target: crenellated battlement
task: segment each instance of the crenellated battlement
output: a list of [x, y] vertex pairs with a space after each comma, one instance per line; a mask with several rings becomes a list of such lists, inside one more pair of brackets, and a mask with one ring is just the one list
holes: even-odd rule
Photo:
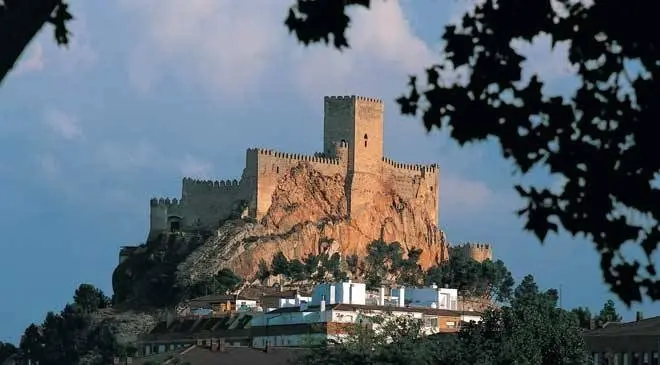
[[491, 244], [487, 243], [477, 242], [467, 242], [455, 246], [454, 249], [462, 250], [466, 254], [475, 260], [481, 262], [487, 259], [492, 259], [492, 248]]
[[354, 100], [362, 102], [371, 103], [376, 104], [383, 105], [383, 103], [382, 99], [378, 98], [374, 98], [361, 96], [351, 95], [347, 95], [345, 96], [326, 96], [324, 97], [324, 101], [333, 101], [350, 100]]
[[[424, 164], [402, 163], [383, 156], [384, 103], [382, 99], [351, 95], [324, 97], [323, 144], [321, 152], [310, 154], [290, 153], [267, 148], [248, 148], [245, 157], [245, 164], [239, 179], [221, 180], [206, 180], [187, 177], [182, 179], [181, 199], [162, 198], [151, 200], [151, 227], [153, 231], [180, 231], [217, 228], [218, 223], [231, 217], [246, 216], [259, 220], [267, 214], [273, 201], [273, 195], [294, 168], [304, 165], [321, 175], [339, 181], [343, 179], [348, 215], [370, 208], [382, 192], [394, 192], [403, 200], [414, 200], [433, 223], [438, 219], [439, 169], [437, 164]], [[429, 242], [433, 243], [446, 241], [435, 228], [428, 231]]]
[[491, 244], [489, 243], [475, 242], [465, 242], [457, 245], [454, 247], [461, 247], [473, 249], [487, 250], [491, 249]]
[[383, 156], [382, 161], [385, 163], [395, 168], [404, 170], [415, 171], [423, 171], [436, 172], [438, 168], [436, 164], [413, 164], [401, 163], [393, 160]]
[[184, 186], [193, 186], [197, 188], [205, 188], [219, 190], [232, 190], [240, 187], [240, 180], [235, 179], [221, 180], [202, 180], [190, 178], [186, 177], [187, 178], [183, 178], [183, 182]]
[[152, 198], [150, 201], [150, 205], [153, 207], [161, 206], [162, 207], [179, 207], [181, 206], [181, 202], [179, 199], [175, 198], [166, 198], [162, 197], [160, 198]]
[[247, 150], [250, 152], [256, 153], [259, 155], [271, 156], [277, 158], [290, 160], [303, 161], [325, 164], [338, 165], [342, 162], [338, 158], [334, 158], [324, 157], [317, 155], [309, 155], [292, 153], [282, 152], [270, 149], [252, 148]]

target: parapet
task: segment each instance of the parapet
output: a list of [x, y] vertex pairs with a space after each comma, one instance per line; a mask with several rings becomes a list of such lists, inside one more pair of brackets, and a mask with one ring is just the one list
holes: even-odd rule
[[438, 164], [413, 164], [401, 163], [393, 160], [383, 156], [382, 161], [385, 163], [395, 168], [404, 170], [415, 171], [420, 171], [436, 172], [438, 168]]
[[490, 243], [472, 242], [468, 242], [457, 245], [456, 247], [463, 247], [477, 249], [485, 250], [489, 250], [491, 249], [491, 245]]
[[183, 186], [189, 186], [191, 185], [211, 189], [219, 189], [228, 190], [236, 188], [240, 186], [240, 181], [236, 179], [220, 180], [201, 180], [185, 177], [187, 178], [183, 178]]
[[324, 101], [332, 101], [353, 100], [363, 102], [373, 103], [376, 104], [383, 105], [383, 103], [382, 99], [378, 98], [365, 97], [363, 96], [349, 95], [351, 96], [326, 96], [324, 97]]
[[181, 202], [181, 201], [176, 198], [164, 198], [160, 197], [162, 198], [152, 198], [150, 201], [150, 205], [153, 207], [157, 206], [172, 207], [180, 206]]
[[310, 156], [310, 155], [290, 153], [277, 151], [270, 149], [254, 148], [250, 148], [247, 152], [255, 153], [259, 155], [271, 156], [275, 158], [291, 160], [304, 161], [318, 163], [338, 165], [340, 164], [340, 160], [336, 158], [331, 158], [314, 155]]

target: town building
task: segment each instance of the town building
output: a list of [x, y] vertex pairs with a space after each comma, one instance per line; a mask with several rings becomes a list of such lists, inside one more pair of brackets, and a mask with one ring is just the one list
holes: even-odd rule
[[394, 289], [381, 288], [375, 303], [369, 303], [365, 284], [348, 281], [341, 283], [321, 283], [312, 292], [311, 301], [297, 306], [286, 306], [254, 316], [251, 322], [251, 347], [286, 347], [309, 346], [332, 340], [339, 341], [348, 335], [350, 327], [359, 324], [367, 325], [377, 328], [378, 324], [372, 320], [374, 316], [407, 316], [423, 322], [423, 331], [428, 334], [458, 331], [462, 322], [469, 321], [479, 321], [482, 313], [461, 311], [457, 310], [457, 290], [432, 286], [428, 288], [409, 288], [401, 287]]
[[660, 317], [655, 317], [643, 320], [642, 312], [638, 312], [635, 321], [626, 323], [608, 322], [602, 328], [586, 331], [582, 335], [594, 365], [659, 365], [660, 343]]

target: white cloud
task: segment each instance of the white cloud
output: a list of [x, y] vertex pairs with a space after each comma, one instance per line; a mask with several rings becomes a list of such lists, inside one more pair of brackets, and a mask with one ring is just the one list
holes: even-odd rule
[[490, 206], [495, 202], [496, 198], [495, 194], [484, 182], [471, 180], [455, 175], [442, 175], [440, 182], [440, 203], [441, 211], [451, 215], [455, 217], [460, 216], [462, 217], [475, 214], [479, 214], [481, 210]]
[[186, 155], [184, 159], [180, 162], [180, 170], [183, 175], [184, 176], [200, 178], [209, 178], [211, 173], [212, 165], [207, 162], [198, 160], [190, 155]]
[[136, 87], [143, 91], [151, 88], [161, 77], [173, 75], [184, 81], [208, 86], [212, 92], [218, 92], [223, 96], [240, 94], [255, 87], [262, 77], [267, 67], [279, 53], [283, 53], [282, 42], [286, 36], [283, 24], [283, 11], [290, 2], [285, 0], [251, 1], [219, 0], [198, 0], [188, 1], [184, 4], [176, 0], [152, 0], [138, 1], [125, 0], [120, 3], [138, 15], [141, 24], [145, 26], [144, 32], [137, 43], [129, 64], [129, 77]]
[[24, 51], [24, 56], [19, 59], [16, 65], [13, 73], [18, 76], [19, 75], [40, 71], [44, 68], [44, 51], [41, 42], [36, 41]]
[[77, 117], [59, 110], [50, 110], [45, 113], [44, 120], [47, 126], [64, 139], [71, 140], [77, 139], [83, 137], [83, 133], [78, 121]]
[[399, 91], [409, 73], [422, 71], [424, 67], [433, 63], [437, 58], [433, 51], [422, 39], [415, 35], [406, 17], [399, 1], [378, 1], [372, 3], [371, 9], [355, 9], [351, 15], [353, 25], [346, 33], [352, 48], [340, 52], [331, 47], [323, 46], [303, 48], [296, 44], [294, 61], [297, 70], [296, 83], [306, 95], [317, 100], [322, 95], [332, 91], [336, 93], [353, 92], [373, 93], [389, 97], [394, 87]]
[[370, 10], [353, 11], [354, 28], [348, 30], [352, 48], [342, 53], [332, 48], [323, 46], [304, 48], [287, 31], [283, 23], [286, 8], [293, 3], [287, 0], [278, 0], [249, 2], [238, 0], [195, 0], [182, 5], [177, 0], [152, 0], [136, 2], [125, 0], [121, 3], [136, 14], [145, 28], [129, 60], [129, 79], [139, 91], [148, 91], [164, 76], [174, 76], [185, 82], [205, 85], [222, 96], [239, 96], [258, 89], [267, 76], [288, 75], [304, 95], [316, 98], [331, 91], [342, 94], [351, 91], [357, 85], [368, 85], [372, 92], [382, 89], [384, 83], [401, 84], [397, 78], [386, 80], [382, 74], [399, 74], [404, 81], [409, 71], [419, 71], [434, 60], [433, 52], [412, 30], [398, 1], [392, 0], [374, 2]]

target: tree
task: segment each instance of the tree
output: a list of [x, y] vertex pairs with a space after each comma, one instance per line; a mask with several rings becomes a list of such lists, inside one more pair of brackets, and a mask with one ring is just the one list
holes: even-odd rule
[[316, 273], [317, 272], [320, 261], [320, 260], [319, 256], [309, 253], [303, 260], [305, 267], [305, 272], [309, 277], [313, 277]]
[[345, 260], [347, 267], [348, 270], [353, 277], [358, 277], [359, 273], [360, 275], [359, 268], [359, 264], [360, 262], [358, 256], [355, 254], [351, 254], [353, 255], [348, 255]]
[[339, 341], [329, 340], [326, 346], [317, 346], [312, 348], [294, 362], [303, 365], [320, 363], [342, 365], [382, 364], [408, 364], [425, 365], [438, 364], [442, 365], [446, 364], [438, 361], [446, 348], [438, 348], [436, 342], [424, 336], [422, 332], [421, 322], [405, 316], [374, 315], [368, 318], [362, 323], [357, 323], [347, 328], [347, 337]]
[[294, 259], [289, 262], [289, 276], [286, 277], [290, 279], [297, 282], [305, 280], [307, 276], [305, 272], [305, 265], [299, 259]]
[[[101, 363], [109, 363], [114, 355], [122, 351], [121, 347], [107, 327], [100, 326], [92, 320], [90, 308], [93, 308], [93, 303], [99, 303], [103, 301], [98, 299], [104, 297], [100, 291], [88, 284], [83, 284], [76, 291], [74, 296], [78, 303], [67, 304], [60, 313], [48, 312], [41, 325], [32, 324], [27, 327], [21, 339], [19, 347], [22, 354], [33, 363], [38, 362], [43, 365], [75, 364], [80, 362], [84, 356], [90, 354]], [[100, 295], [91, 295], [95, 293]]]
[[60, 45], [67, 45], [69, 40], [69, 32], [66, 26], [68, 21], [74, 19], [68, 11], [68, 4], [62, 0], [5, 0], [0, 2], [0, 83], [14, 66], [23, 51], [46, 22], [54, 25], [54, 33], [56, 42]]
[[79, 285], [74, 294], [74, 303], [79, 306], [80, 309], [85, 312], [90, 313], [102, 308], [109, 306], [111, 302], [109, 298], [99, 289], [92, 285], [84, 283]]
[[271, 268], [271, 272], [275, 275], [283, 275], [287, 277], [290, 275], [289, 266], [289, 261], [280, 250], [272, 257]]
[[578, 322], [579, 326], [583, 329], [591, 329], [591, 322], [593, 317], [589, 308], [585, 307], [578, 307], [571, 310], [571, 312], [575, 317]]
[[[594, 243], [601, 256], [601, 267], [605, 281], [625, 304], [642, 300], [642, 290], [651, 299], [660, 299], [660, 283], [651, 257], [660, 240], [660, 190], [655, 180], [660, 170], [660, 161], [645, 156], [656, 148], [655, 123], [660, 113], [656, 101], [659, 80], [660, 36], [649, 34], [644, 24], [653, 24], [655, 12], [646, 6], [628, 7], [623, 2], [603, 1], [586, 2], [569, 0], [520, 2], [485, 0], [463, 16], [459, 25], [446, 26], [443, 33], [444, 47], [440, 61], [426, 70], [425, 85], [412, 75], [409, 84], [410, 90], [397, 100], [403, 115], [420, 115], [426, 128], [450, 129], [450, 137], [460, 144], [494, 139], [500, 144], [503, 157], [512, 161], [518, 174], [523, 175], [545, 168], [552, 176], [562, 178], [565, 183], [560, 192], [536, 185], [514, 187], [527, 205], [517, 213], [526, 219], [525, 229], [531, 231], [543, 242], [549, 232], [557, 232], [560, 226], [572, 235], [583, 235]], [[341, 50], [350, 46], [345, 34], [351, 20], [345, 9], [352, 7], [370, 8], [371, 0], [298, 0], [289, 10], [285, 25], [305, 45], [323, 42]], [[535, 36], [550, 36], [553, 46], [560, 42], [570, 43], [568, 62], [575, 67], [580, 85], [575, 94], [569, 97], [544, 95], [540, 79], [535, 75], [528, 81], [521, 80], [523, 56], [513, 47], [516, 42], [530, 42]], [[622, 257], [620, 247], [630, 241], [638, 243], [646, 254], [646, 261]], [[446, 74], [461, 70], [465, 77], [457, 79]]]
[[482, 262], [478, 262], [466, 255], [464, 251], [454, 249], [450, 251], [449, 260], [431, 268], [426, 273], [426, 280], [427, 285], [433, 283], [441, 285], [448, 285], [449, 287], [458, 289], [461, 295], [492, 298], [504, 303], [511, 296], [513, 287], [515, 282], [509, 270], [501, 260], [494, 261], [486, 260]]
[[595, 319], [599, 326], [603, 326], [605, 323], [612, 322], [620, 322], [623, 318], [616, 312], [615, 304], [613, 300], [609, 300], [604, 304], [603, 308]]
[[419, 260], [421, 256], [422, 249], [417, 248], [413, 248], [409, 250], [409, 251], [406, 259], [402, 261], [400, 266], [399, 275], [397, 282], [400, 284], [407, 286], [417, 286], [423, 281], [425, 273], [419, 264]]
[[264, 281], [270, 277], [270, 270], [267, 263], [266, 264], [265, 260], [261, 259], [258, 264], [258, 269], [256, 274], [255, 277], [257, 280]]
[[243, 280], [232, 271], [226, 268], [222, 268], [214, 277], [215, 285], [215, 293], [221, 293], [230, 292], [235, 290], [239, 287]]
[[15, 345], [14, 345], [10, 343], [4, 343], [0, 340], [0, 364], [2, 364], [6, 359], [15, 354], [19, 351], [18, 350]]

